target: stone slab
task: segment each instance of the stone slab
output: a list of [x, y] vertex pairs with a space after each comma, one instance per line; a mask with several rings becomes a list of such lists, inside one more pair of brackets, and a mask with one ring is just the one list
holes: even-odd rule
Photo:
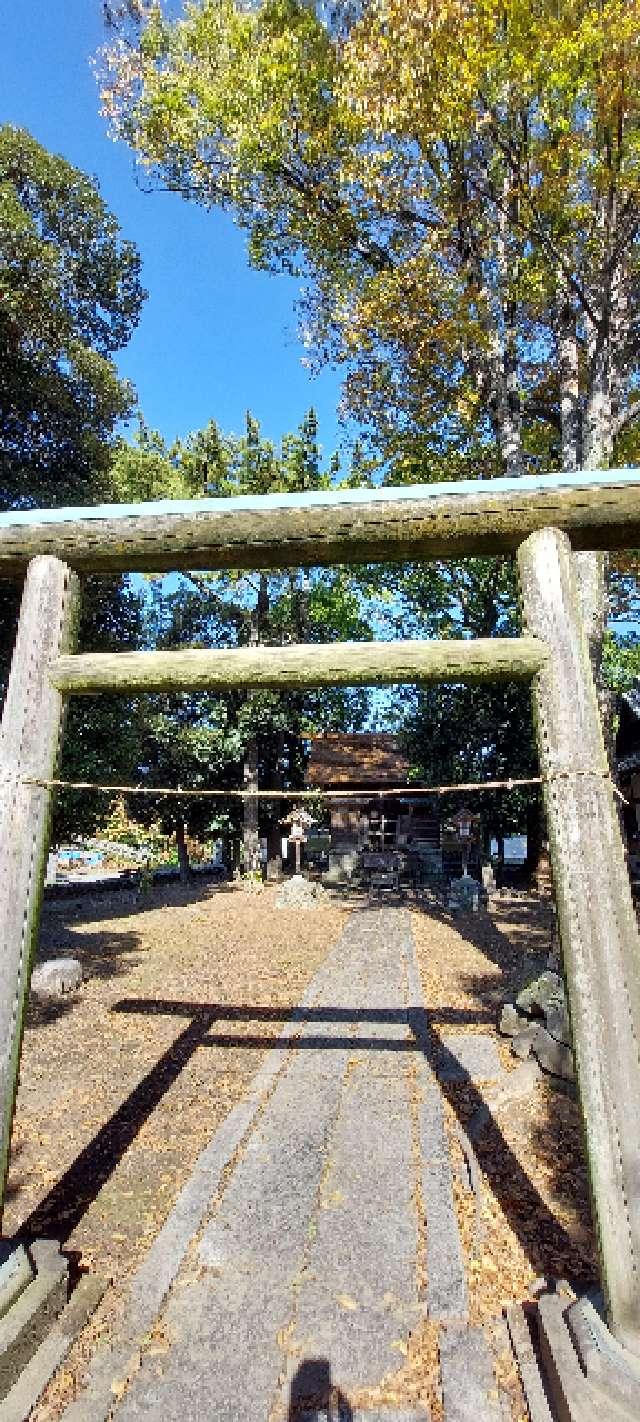
[[439, 1346], [444, 1412], [444, 1422], [503, 1422], [503, 1413], [493, 1372], [491, 1353], [481, 1328], [449, 1324], [440, 1331]]
[[593, 1391], [601, 1394], [604, 1403], [613, 1398], [631, 1411], [640, 1412], [640, 1357], [635, 1356], [611, 1334], [600, 1314], [590, 1299], [582, 1297], [569, 1306], [565, 1313], [565, 1320], [588, 1382]]
[[0, 1240], [0, 1320], [5, 1315], [29, 1283], [33, 1280], [35, 1271], [24, 1245], [13, 1240]]
[[606, 1422], [637, 1422], [640, 1406], [640, 1389], [630, 1388], [628, 1395], [610, 1386], [603, 1395], [601, 1388], [590, 1383], [581, 1366], [565, 1316], [567, 1301], [557, 1294], [541, 1294], [537, 1302], [537, 1318], [540, 1352], [550, 1394], [561, 1422], [601, 1422], [606, 1410]]
[[468, 1313], [468, 1295], [461, 1242], [453, 1198], [453, 1183], [449, 1149], [444, 1124], [444, 1106], [442, 1092], [426, 1060], [430, 1047], [430, 1035], [426, 1018], [420, 972], [409, 922], [404, 941], [404, 951], [413, 1034], [425, 1055], [417, 1057], [418, 1121], [422, 1168], [421, 1180], [426, 1219], [426, 1256], [427, 1280], [424, 1296], [428, 1317], [435, 1321], [466, 1320]]
[[519, 1372], [530, 1416], [530, 1422], [554, 1422], [534, 1346], [528, 1319], [521, 1305], [515, 1304], [506, 1309], [506, 1319], [512, 1346], [518, 1365]]
[[426, 1263], [427, 1281], [424, 1296], [429, 1318], [433, 1320], [466, 1319], [468, 1312], [468, 1294], [462, 1249], [453, 1196], [453, 1184], [449, 1150], [445, 1133], [442, 1094], [424, 1061], [419, 1068], [419, 1126], [422, 1161], [422, 1193], [426, 1216]]
[[442, 1037], [442, 1048], [438, 1055], [437, 1072], [440, 1079], [447, 1081], [472, 1081], [495, 1080], [503, 1074], [496, 1043], [489, 1035], [468, 1033], [466, 1034], [447, 1034]]
[[67, 1261], [59, 1252], [58, 1246], [54, 1245], [52, 1251], [43, 1251], [45, 1263], [36, 1258], [37, 1273], [0, 1321], [0, 1398], [5, 1398], [21, 1371], [38, 1348], [54, 1320], [65, 1304], [67, 1292]]
[[27, 1422], [44, 1388], [66, 1356], [71, 1346], [102, 1298], [108, 1282], [98, 1276], [88, 1274], [81, 1279], [67, 1304], [60, 1314], [2, 1402], [1, 1407], [2, 1422]]
[[[347, 1059], [346, 1051], [307, 1050], [296, 1055], [274, 1092], [261, 1121], [256, 1126], [231, 1177], [219, 1209], [203, 1235], [198, 1256], [204, 1276], [184, 1289], [175, 1289], [162, 1318], [173, 1343], [164, 1364], [146, 1356], [117, 1412], [118, 1422], [162, 1416], [164, 1422], [183, 1422], [184, 1416], [213, 1416], [217, 1422], [261, 1422], [268, 1416], [282, 1364], [280, 1335], [291, 1317], [293, 1284], [303, 1262], [309, 1224], [322, 1172], [327, 1133], [334, 1120]], [[335, 1032], [333, 1023], [313, 1023], [313, 1036]]]
[[417, 1221], [412, 1195], [411, 1127], [406, 1083], [396, 1066], [397, 1077], [369, 1074], [368, 1064], [352, 1069], [347, 1082], [326, 1169], [314, 1237], [299, 1288], [293, 1345], [297, 1355], [330, 1358], [335, 1383], [345, 1390], [375, 1386], [400, 1363], [397, 1340], [407, 1337], [417, 1320], [418, 1304], [415, 1280]]

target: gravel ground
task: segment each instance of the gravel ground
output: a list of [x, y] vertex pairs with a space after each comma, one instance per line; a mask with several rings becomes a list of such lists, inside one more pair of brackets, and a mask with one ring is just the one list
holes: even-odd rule
[[[36, 1410], [33, 1422], [54, 1422], [68, 1400], [97, 1339], [117, 1327], [119, 1291], [155, 1237], [206, 1142], [244, 1094], [274, 1038], [344, 928], [347, 907], [331, 900], [311, 909], [275, 910], [273, 889], [252, 893], [232, 889], [170, 887], [140, 905], [115, 896], [80, 907], [63, 904], [47, 908], [42, 930], [41, 956], [72, 953], [83, 960], [88, 978], [74, 998], [48, 1008], [31, 1008], [25, 1039], [4, 1232], [11, 1235], [19, 1226], [60, 1238], [83, 1266], [96, 1269], [116, 1283]], [[481, 1178], [481, 1211], [461, 1182], [455, 1188], [457, 1217], [464, 1246], [471, 1323], [488, 1325], [512, 1299], [524, 1299], [539, 1275], [563, 1276], [580, 1285], [593, 1281], [596, 1270], [578, 1106], [572, 1097], [545, 1078], [528, 1102], [497, 1113], [475, 1144]], [[494, 1028], [502, 1003], [545, 966], [551, 939], [550, 901], [515, 895], [497, 900], [490, 913], [468, 914], [414, 911], [412, 921], [435, 1062], [441, 1037], [480, 1032], [496, 1041], [505, 1070], [517, 1064]], [[410, 1340], [401, 1395], [417, 1395], [435, 1370], [436, 1332], [426, 1321]], [[452, 1158], [462, 1168], [456, 1126], [467, 1123], [483, 1099], [482, 1084], [443, 1080]], [[499, 1381], [512, 1396], [514, 1419], [522, 1416], [521, 1396], [511, 1359], [505, 1354]]]
[[[567, 1279], [580, 1288], [597, 1278], [596, 1251], [590, 1212], [580, 1113], [574, 1093], [552, 1078], [544, 1075], [529, 1098], [497, 1110], [475, 1145], [482, 1180], [482, 1217], [480, 1227], [473, 1197], [459, 1186], [456, 1192], [459, 1222], [465, 1246], [472, 1319], [480, 1323], [496, 1317], [511, 1300], [526, 1298], [536, 1278], [550, 1276]], [[413, 913], [412, 921], [430, 1024], [435, 1039], [444, 1034], [479, 1032], [494, 1036], [506, 1071], [518, 1067], [507, 1040], [499, 1037], [496, 1025], [503, 1002], [510, 999], [545, 967], [551, 943], [552, 919], [550, 899], [514, 894], [496, 899], [489, 913], [446, 915]], [[443, 1081], [454, 1158], [462, 1165], [462, 1155], [456, 1139], [456, 1123], [465, 1126], [484, 1099], [481, 1086]]]
[[30, 1011], [23, 1050], [4, 1232], [9, 1235], [23, 1225], [38, 1234], [56, 1237], [81, 1256], [82, 1264], [120, 1280], [136, 1266], [163, 1222], [203, 1146], [246, 1089], [272, 1039], [342, 930], [346, 912], [333, 904], [307, 910], [273, 910], [273, 889], [255, 893], [226, 888], [171, 886], [140, 905], [115, 896], [82, 906], [52, 905], [44, 911], [40, 955], [72, 954], [82, 960], [88, 979], [71, 999]]

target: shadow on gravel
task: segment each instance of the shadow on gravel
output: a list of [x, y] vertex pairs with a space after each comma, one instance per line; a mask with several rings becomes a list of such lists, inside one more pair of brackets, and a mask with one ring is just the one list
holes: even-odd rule
[[[187, 1000], [131, 998], [122, 999], [113, 1006], [112, 1011], [130, 1014], [161, 1015], [214, 1018], [219, 1021], [264, 1022], [326, 1023], [331, 1022], [353, 1024], [366, 1022], [396, 1024], [407, 1024], [407, 1010], [403, 1008], [359, 1008], [331, 1006], [299, 1009], [295, 1006], [270, 1007], [247, 1004], [224, 1004], [193, 1002]], [[456, 1025], [494, 1022], [491, 1012], [451, 1008], [444, 1013], [438, 1010], [437, 1020]], [[239, 1037], [235, 1040], [240, 1047], [246, 1043], [247, 1038]], [[272, 1044], [271, 1039], [261, 1038], [262, 1043]], [[385, 1042], [383, 1046], [387, 1049], [389, 1044]]]
[[[582, 1251], [548, 1206], [508, 1143], [495, 1118], [486, 1106], [485, 1098], [468, 1076], [461, 1078], [458, 1062], [429, 1022], [425, 1009], [413, 1008], [408, 1014], [416, 1043], [433, 1068], [436, 1061], [444, 1070], [438, 1077], [440, 1087], [464, 1131], [476, 1112], [486, 1111], [486, 1124], [473, 1143], [480, 1170], [536, 1273], [540, 1275], [565, 1277], [575, 1286], [584, 1287], [594, 1282], [594, 1260]], [[458, 1080], [447, 1080], [447, 1068], [457, 1070]]]
[[287, 1418], [287, 1422], [353, 1422], [353, 1411], [346, 1396], [332, 1382], [330, 1361], [325, 1358], [310, 1358], [301, 1361], [292, 1380]]
[[74, 1230], [165, 1093], [176, 1080], [202, 1042], [203, 1036], [213, 1019], [204, 1014], [186, 1027], [83, 1150], [52, 1189], [20, 1227], [20, 1236], [27, 1237], [46, 1236], [63, 1242]]
[[[139, 938], [136, 932], [107, 930], [96, 932], [77, 932], [66, 926], [55, 941], [41, 945], [35, 967], [53, 958], [72, 956], [81, 962], [85, 979], [105, 979], [127, 975], [140, 959], [134, 955], [139, 945]], [[30, 997], [27, 1007], [26, 1025], [29, 1029], [48, 1025], [71, 1012], [78, 999], [78, 992], [74, 991], [59, 998], [39, 999], [34, 995]]]
[[[532, 1126], [530, 1147], [549, 1182], [554, 1209], [549, 1207], [517, 1158], [496, 1119], [486, 1111], [486, 1122], [472, 1141], [480, 1168], [537, 1274], [565, 1277], [578, 1288], [589, 1286], [597, 1276], [595, 1241], [589, 1237], [590, 1209], [587, 1172], [578, 1104], [571, 1088], [551, 1077], [542, 1077], [538, 1124]], [[495, 1030], [504, 1001], [513, 1001], [522, 987], [545, 969], [552, 942], [553, 916], [551, 903], [513, 894], [496, 902], [491, 912], [449, 914], [441, 909], [423, 908], [424, 916], [447, 923], [485, 957], [492, 970], [485, 974], [458, 973], [457, 985]], [[483, 1096], [471, 1081], [439, 1083], [464, 1130], [483, 1105]], [[448, 1009], [429, 1011], [429, 1005], [414, 1015], [414, 1032], [432, 1066], [441, 1028], [448, 1020]], [[578, 1206], [585, 1225], [582, 1240], [574, 1239], [560, 1219], [573, 1214]], [[511, 1108], [526, 1119], [529, 1103], [525, 1100]]]

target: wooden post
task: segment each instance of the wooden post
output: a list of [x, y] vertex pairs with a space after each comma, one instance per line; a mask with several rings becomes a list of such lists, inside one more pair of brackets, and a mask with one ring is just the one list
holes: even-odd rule
[[534, 706], [559, 921], [602, 1274], [610, 1328], [619, 1341], [640, 1356], [640, 944], [609, 772], [570, 544], [566, 535], [552, 528], [533, 533], [520, 547], [518, 558], [526, 630], [546, 640], [552, 655], [534, 679]]
[[25, 1008], [28, 994], [32, 958], [36, 943], [50, 827], [51, 792], [23, 782], [30, 777], [50, 779], [55, 773], [59, 745], [63, 702], [61, 694], [50, 685], [48, 669], [51, 660], [69, 648], [74, 635], [78, 577], [56, 558], [41, 555], [29, 563], [0, 734], [0, 1207], [4, 1197]]

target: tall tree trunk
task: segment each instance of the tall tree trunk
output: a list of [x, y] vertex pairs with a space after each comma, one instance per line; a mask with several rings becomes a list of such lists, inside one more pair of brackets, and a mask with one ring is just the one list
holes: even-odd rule
[[586, 316], [587, 332], [587, 355], [588, 381], [585, 408], [583, 439], [583, 466], [589, 469], [608, 467], [611, 459], [612, 447], [611, 391], [610, 386], [610, 325], [608, 312], [602, 304], [597, 323]]
[[189, 884], [191, 876], [189, 857], [186, 843], [185, 828], [184, 822], [181, 817], [176, 824], [175, 834], [177, 849], [180, 880], [181, 884]]
[[[246, 795], [243, 801], [243, 866], [245, 874], [258, 874], [261, 870], [259, 828], [259, 801], [256, 793], [259, 787], [259, 751], [258, 738], [256, 735], [246, 747], [243, 771], [243, 788], [251, 793]], [[259, 576], [258, 594], [256, 606], [251, 619], [250, 645], [260, 645], [269, 608], [268, 576], [262, 572]]]
[[580, 466], [581, 449], [579, 374], [579, 360], [576, 315], [568, 295], [564, 274], [560, 272], [557, 283], [557, 350], [560, 380], [561, 458], [562, 469], [575, 470]]
[[[597, 308], [598, 321], [586, 316], [588, 385], [585, 406], [582, 459], [583, 466], [588, 469], [606, 468], [610, 464], [612, 449], [611, 374], [611, 331], [609, 294], [604, 290]], [[611, 701], [608, 689], [603, 686], [601, 671], [603, 642], [607, 618], [607, 602], [606, 585], [607, 563], [606, 555], [601, 553], [575, 553], [574, 560], [583, 620], [599, 703], [605, 742], [610, 760], [613, 752]]]
[[[269, 824], [267, 838], [267, 857], [266, 876], [268, 880], [279, 880], [282, 874], [282, 827], [279, 822], [281, 815], [282, 801], [275, 801], [273, 811], [273, 818]], [[284, 730], [280, 729], [277, 733], [276, 740], [276, 757], [274, 769], [271, 778], [272, 788], [281, 790], [284, 786], [283, 767], [282, 763], [284, 754], [285, 738]]]
[[258, 741], [255, 737], [246, 747], [243, 771], [243, 789], [252, 793], [245, 795], [243, 803], [244, 808], [243, 823], [243, 868], [245, 874], [257, 874], [260, 870], [259, 809], [259, 801], [256, 793], [258, 789], [258, 770], [259, 760]]
[[493, 345], [497, 412], [500, 447], [507, 475], [518, 477], [524, 473], [522, 442], [522, 421], [521, 402], [518, 387], [517, 338], [517, 305], [509, 290], [516, 274], [513, 269], [514, 258], [509, 248], [511, 189], [511, 174], [505, 174], [503, 186], [503, 200], [498, 219], [497, 244], [497, 267], [498, 297], [502, 315], [496, 319], [495, 334]]

